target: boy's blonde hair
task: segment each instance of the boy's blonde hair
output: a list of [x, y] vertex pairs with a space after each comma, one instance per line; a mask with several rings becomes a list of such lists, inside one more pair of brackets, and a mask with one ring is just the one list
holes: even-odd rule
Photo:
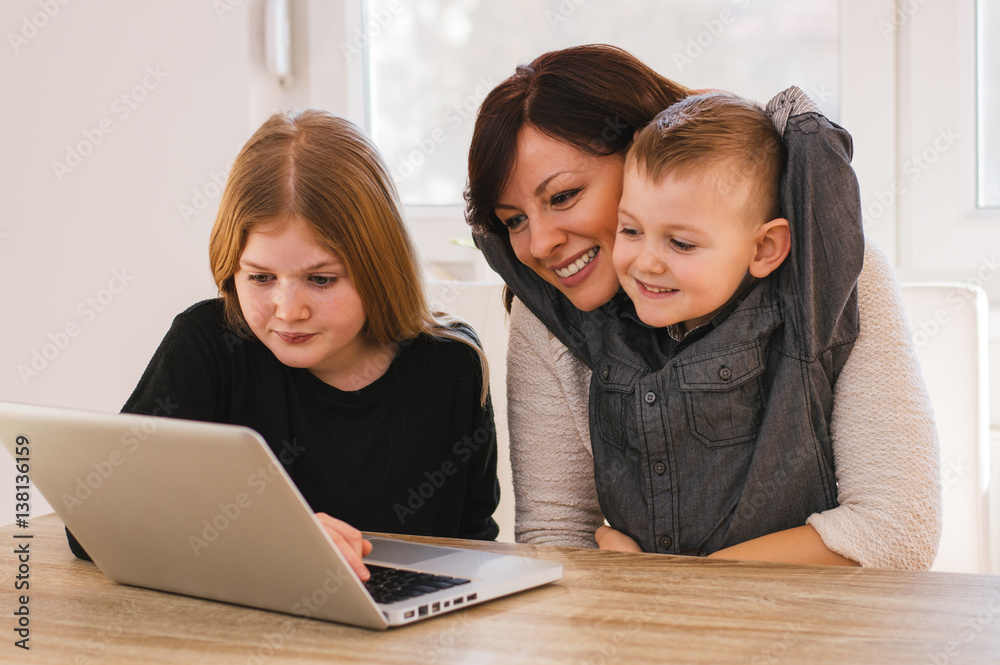
[[383, 345], [411, 340], [422, 334], [464, 342], [478, 351], [483, 372], [482, 403], [488, 392], [488, 370], [485, 357], [474, 337], [455, 329], [456, 317], [429, 310], [414, 246], [406, 228], [393, 181], [377, 148], [354, 123], [322, 110], [310, 109], [274, 113], [248, 140], [232, 165], [210, 239], [209, 256], [214, 279], [224, 302], [228, 323], [243, 336], [252, 337], [239, 303], [234, 278], [249, 233], [258, 225], [298, 218], [306, 222], [319, 246], [341, 258], [363, 305], [367, 319], [360, 333], [369, 341]]
[[712, 93], [687, 97], [661, 112], [637, 134], [627, 156], [626, 169], [633, 168], [641, 175], [656, 183], [669, 174], [677, 178], [695, 177], [709, 180], [718, 186], [723, 196], [741, 196], [749, 218], [756, 224], [782, 217], [779, 194], [781, 177], [785, 166], [786, 154], [781, 137], [764, 111], [752, 101], [727, 93]]

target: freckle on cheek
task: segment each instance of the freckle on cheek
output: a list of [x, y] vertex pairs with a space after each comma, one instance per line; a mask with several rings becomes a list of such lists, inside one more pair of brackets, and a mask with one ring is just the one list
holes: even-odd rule
[[251, 297], [247, 299], [241, 299], [241, 307], [244, 317], [251, 326], [257, 325], [257, 324], [262, 318], [262, 307], [260, 303], [255, 302]]

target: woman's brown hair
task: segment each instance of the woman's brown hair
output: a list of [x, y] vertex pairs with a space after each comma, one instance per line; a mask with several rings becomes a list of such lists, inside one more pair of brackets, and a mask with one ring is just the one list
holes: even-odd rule
[[659, 112], [690, 94], [688, 89], [661, 76], [625, 50], [609, 45], [595, 44], [568, 48], [543, 54], [530, 63], [519, 65], [514, 74], [493, 89], [480, 106], [469, 151], [466, 219], [476, 234], [493, 233], [506, 238], [508, 233], [494, 213], [495, 203], [509, 180], [514, 165], [518, 133], [526, 125], [533, 126], [548, 136], [565, 142], [588, 154], [605, 156], [623, 152], [629, 145], [635, 132], [650, 122]]
[[355, 124], [320, 109], [274, 113], [248, 140], [232, 165], [210, 240], [209, 255], [214, 279], [224, 302], [228, 322], [241, 336], [252, 337], [239, 303], [234, 278], [249, 233], [258, 225], [295, 218], [305, 221], [320, 246], [341, 258], [363, 305], [367, 320], [360, 334], [372, 342], [383, 345], [404, 342], [422, 334], [463, 342], [477, 350], [484, 371], [481, 399], [484, 403], [488, 389], [488, 370], [485, 357], [475, 338], [456, 326], [457, 318], [429, 309], [414, 245], [406, 228], [393, 181], [377, 148]]

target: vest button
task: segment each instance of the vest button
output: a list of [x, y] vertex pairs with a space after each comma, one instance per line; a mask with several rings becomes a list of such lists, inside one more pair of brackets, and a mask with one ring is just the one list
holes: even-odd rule
[[610, 367], [606, 366], [602, 369], [602, 377], [605, 381], [609, 378], [610, 374]]
[[665, 474], [666, 469], [666, 465], [662, 462], [656, 462], [653, 466], [653, 471], [659, 475]]
[[672, 545], [672, 541], [671, 537], [667, 536], [662, 536], [659, 540], [661, 546], [665, 549], [670, 549]]
[[653, 404], [656, 399], [656, 394], [651, 391], [644, 394], [644, 399], [647, 404]]
[[723, 380], [728, 380], [732, 377], [732, 373], [731, 369], [725, 366], [722, 366], [719, 371], [719, 377]]

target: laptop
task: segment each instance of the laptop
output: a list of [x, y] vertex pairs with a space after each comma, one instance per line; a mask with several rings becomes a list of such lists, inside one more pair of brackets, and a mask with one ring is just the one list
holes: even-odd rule
[[262, 437], [246, 427], [128, 414], [111, 414], [0, 402], [0, 439], [9, 452], [27, 447], [32, 481], [106, 576], [120, 583], [374, 629], [406, 624], [559, 580], [563, 571], [560, 562], [414, 543], [387, 537], [372, 538], [373, 552], [364, 558], [374, 578], [366, 585], [353, 572]]

